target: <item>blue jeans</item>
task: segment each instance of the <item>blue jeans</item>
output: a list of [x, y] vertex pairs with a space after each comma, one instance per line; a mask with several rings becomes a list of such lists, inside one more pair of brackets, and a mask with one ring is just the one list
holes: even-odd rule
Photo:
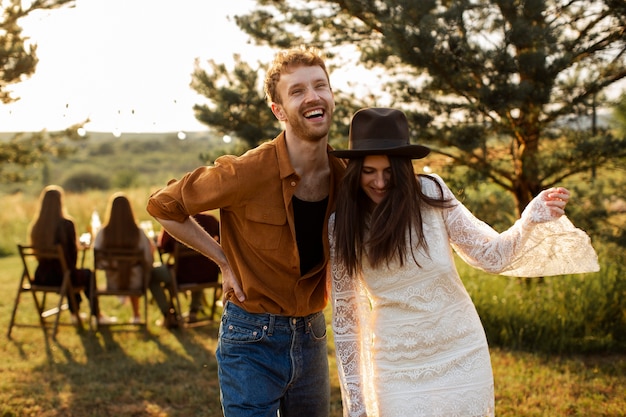
[[228, 301], [223, 311], [216, 354], [222, 406], [225, 417], [276, 417], [280, 409], [280, 417], [328, 417], [330, 410], [330, 390], [325, 317], [321, 311], [306, 317], [290, 317], [268, 314], [251, 314]]

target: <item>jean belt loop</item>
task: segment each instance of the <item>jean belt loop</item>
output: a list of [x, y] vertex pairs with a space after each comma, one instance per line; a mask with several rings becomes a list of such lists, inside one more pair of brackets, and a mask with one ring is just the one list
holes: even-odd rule
[[275, 323], [275, 315], [271, 314], [269, 314], [268, 332], [268, 336], [272, 336], [273, 334], [274, 327]]
[[309, 334], [312, 326], [313, 315], [311, 315], [304, 317], [305, 333], [305, 334]]

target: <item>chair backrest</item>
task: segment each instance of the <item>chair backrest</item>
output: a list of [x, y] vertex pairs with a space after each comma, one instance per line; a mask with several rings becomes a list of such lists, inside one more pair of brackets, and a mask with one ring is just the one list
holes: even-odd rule
[[[106, 272], [107, 282], [107, 287], [119, 290], [136, 290], [130, 288], [131, 275], [133, 268], [140, 267], [143, 275], [142, 286], [141, 290], [145, 290], [147, 286], [150, 272], [150, 267], [147, 263], [142, 249], [94, 249], [94, 270], [102, 270]], [[115, 280], [115, 282], [110, 281]]]
[[62, 276], [58, 283], [52, 283], [45, 286], [60, 287], [63, 279], [69, 279], [71, 271], [68, 267], [64, 254], [62, 245], [58, 244], [52, 247], [40, 248], [32, 246], [18, 245], [18, 249], [23, 266], [23, 274], [28, 280], [31, 286], [43, 286], [44, 284], [35, 282], [35, 273], [30, 271], [33, 269], [42, 261], [49, 260], [58, 262], [61, 270]]
[[176, 242], [172, 256], [170, 258], [170, 264], [173, 275], [177, 283], [198, 283], [217, 282], [219, 277], [219, 268], [214, 262], [202, 254], [191, 248], [179, 242]]
[[[177, 241], [173, 252], [168, 259], [168, 265], [173, 277], [172, 290], [173, 288], [173, 298], [179, 311], [182, 311], [180, 298], [180, 294], [189, 291], [201, 291], [207, 289], [212, 290], [212, 300], [206, 305], [210, 308], [209, 315], [204, 319], [198, 319], [184, 324], [184, 327], [201, 325], [211, 323], [216, 313], [217, 302], [221, 293], [222, 285], [219, 279], [219, 267], [211, 260], [200, 253]], [[206, 302], [206, 300], [203, 295], [203, 301]]]

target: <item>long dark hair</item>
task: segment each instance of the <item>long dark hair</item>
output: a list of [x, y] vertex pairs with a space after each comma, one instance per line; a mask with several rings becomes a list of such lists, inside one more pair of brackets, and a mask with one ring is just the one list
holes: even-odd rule
[[59, 186], [53, 185], [49, 185], [42, 190], [40, 197], [40, 210], [30, 227], [30, 236], [32, 245], [38, 247], [50, 247], [58, 243], [62, 244], [65, 249], [70, 244], [77, 244], [74, 242], [68, 242], [68, 237], [60, 228], [64, 219], [71, 219], [67, 213], [63, 202], [64, 190]]
[[108, 220], [103, 229], [104, 236], [103, 243], [104, 248], [126, 248], [130, 249], [137, 248], [139, 244], [140, 234], [141, 231], [136, 222], [130, 201], [123, 193], [116, 193], [111, 196], [108, 216]]
[[[453, 206], [451, 200], [444, 198], [441, 186], [434, 178], [426, 175], [415, 175], [410, 157], [390, 157], [391, 178], [389, 182], [387, 195], [378, 205], [374, 204], [361, 188], [360, 181], [364, 158], [354, 158], [349, 161], [339, 189], [336, 203], [335, 226], [334, 231], [337, 258], [347, 269], [351, 275], [362, 269], [362, 258], [366, 255], [369, 262], [374, 268], [396, 259], [403, 265], [408, 250], [413, 255], [414, 250], [421, 247], [428, 251], [427, 244], [423, 234], [422, 217], [422, 209], [425, 205], [442, 208]], [[427, 178], [435, 183], [440, 190], [439, 197], [429, 197], [423, 193], [417, 176]], [[418, 241], [406, 245], [406, 231], [415, 230]]]

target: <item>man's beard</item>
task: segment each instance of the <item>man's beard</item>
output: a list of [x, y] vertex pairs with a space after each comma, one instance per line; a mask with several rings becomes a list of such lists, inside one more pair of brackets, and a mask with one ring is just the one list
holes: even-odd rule
[[305, 141], [315, 143], [319, 142], [327, 137], [330, 129], [330, 121], [332, 116], [332, 112], [325, 110], [325, 118], [327, 118], [325, 125], [319, 125], [315, 127], [311, 127], [306, 124], [306, 122], [302, 122], [301, 116], [295, 117], [296, 123], [291, 123], [290, 122], [293, 134], [299, 138]]

